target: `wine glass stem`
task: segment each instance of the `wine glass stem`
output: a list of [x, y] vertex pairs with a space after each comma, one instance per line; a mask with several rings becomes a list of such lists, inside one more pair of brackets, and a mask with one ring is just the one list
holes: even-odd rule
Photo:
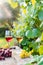
[[10, 42], [8, 42], [8, 46], [10, 47]]

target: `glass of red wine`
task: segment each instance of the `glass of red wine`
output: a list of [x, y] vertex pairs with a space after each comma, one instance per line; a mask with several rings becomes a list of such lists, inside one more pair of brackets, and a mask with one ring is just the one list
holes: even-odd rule
[[7, 30], [5, 32], [5, 38], [8, 43], [9, 47], [10, 46], [10, 42], [12, 39], [13, 38], [11, 34], [11, 31]]

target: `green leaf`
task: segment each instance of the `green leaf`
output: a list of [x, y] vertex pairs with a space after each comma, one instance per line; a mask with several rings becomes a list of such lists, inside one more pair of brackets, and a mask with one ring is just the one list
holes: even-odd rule
[[30, 30], [26, 31], [26, 34], [25, 34], [27, 38], [30, 38], [28, 39], [38, 37], [40, 35], [40, 31], [39, 30], [35, 28], [35, 29]]
[[38, 2], [40, 2], [40, 0], [35, 0]]
[[43, 10], [41, 9], [38, 14], [38, 16], [39, 20], [43, 21]]
[[26, 4], [27, 3], [31, 0], [25, 0]]
[[22, 48], [28, 52], [30, 51], [29, 47], [25, 46]]
[[38, 63], [38, 65], [43, 65], [43, 57]]
[[20, 43], [22, 46], [26, 46], [29, 41], [27, 40], [29, 39], [23, 38], [22, 42]]
[[40, 35], [40, 31], [37, 29], [33, 29], [32, 32], [32, 38], [37, 37]]
[[28, 39], [29, 37], [29, 40], [32, 36], [32, 32], [33, 31], [29, 30], [25, 32], [27, 33], [25, 34]]

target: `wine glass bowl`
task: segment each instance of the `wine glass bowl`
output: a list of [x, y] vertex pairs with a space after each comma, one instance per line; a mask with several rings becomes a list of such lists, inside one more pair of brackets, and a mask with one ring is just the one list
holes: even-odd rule
[[22, 37], [18, 37], [16, 38], [18, 42], [20, 42], [24, 39]]
[[11, 31], [7, 30], [5, 32], [5, 38], [8, 43], [8, 44], [10, 48], [10, 42], [12, 39], [13, 38], [11, 34]]
[[6, 41], [9, 42], [11, 41], [12, 37], [13, 36], [8, 36], [7, 38], [6, 36]]

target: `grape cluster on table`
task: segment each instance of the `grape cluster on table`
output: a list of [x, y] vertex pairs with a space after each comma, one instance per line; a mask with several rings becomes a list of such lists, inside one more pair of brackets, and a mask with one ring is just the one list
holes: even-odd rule
[[12, 53], [11, 49], [4, 49], [0, 48], [0, 60], [5, 60], [5, 58], [7, 58], [12, 57]]

